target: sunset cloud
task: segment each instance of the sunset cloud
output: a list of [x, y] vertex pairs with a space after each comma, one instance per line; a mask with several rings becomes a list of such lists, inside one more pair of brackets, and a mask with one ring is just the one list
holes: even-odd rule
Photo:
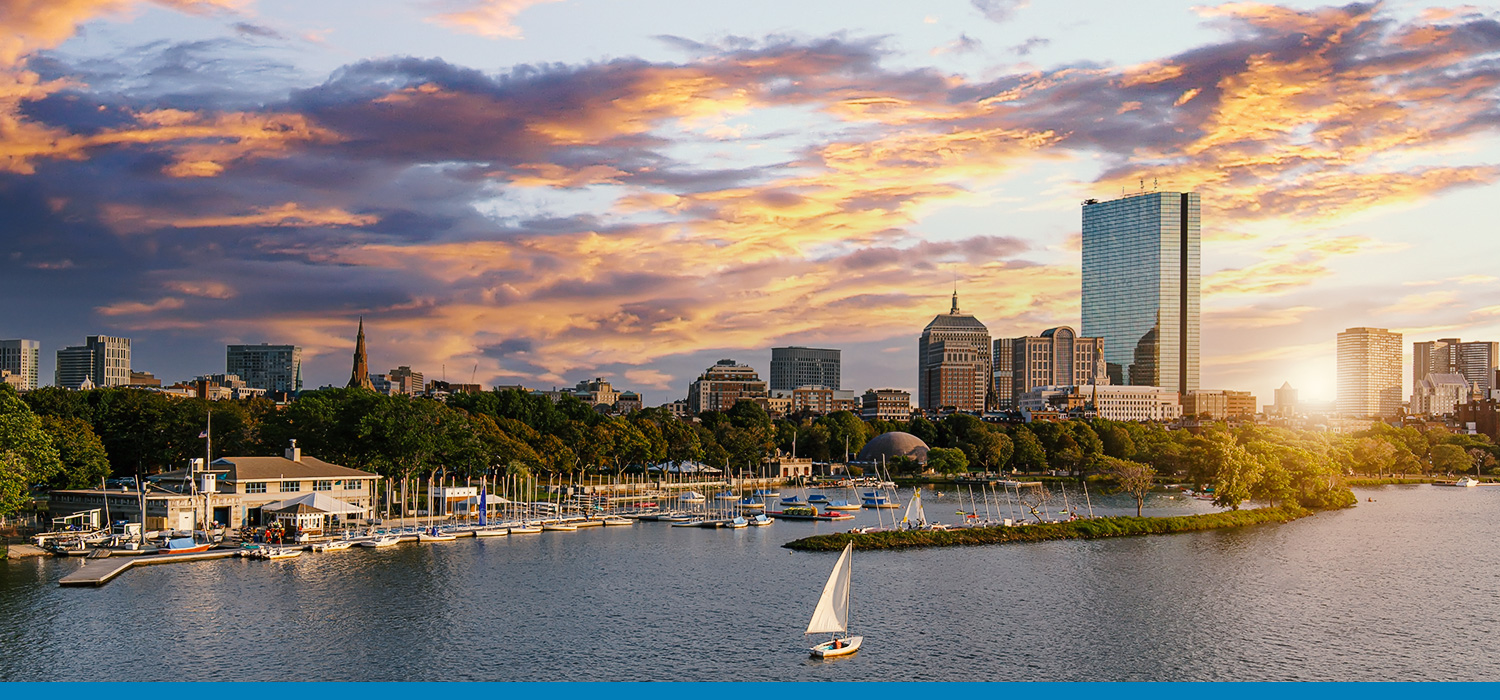
[[427, 20], [467, 33], [475, 34], [488, 38], [503, 38], [518, 39], [522, 38], [520, 29], [515, 23], [516, 16], [532, 6], [561, 1], [557, 0], [437, 0], [429, 4], [434, 6], [452, 8], [431, 17]]
[[[481, 69], [400, 53], [346, 63], [325, 77], [236, 101], [187, 89], [140, 97], [124, 87], [92, 87], [56, 48], [90, 20], [126, 16], [131, 2], [100, 2], [0, 3], [0, 15], [21, 28], [0, 47], [0, 203], [14, 221], [0, 225], [4, 274], [85, 276], [101, 285], [84, 307], [128, 330], [222, 327], [302, 343], [312, 356], [346, 354], [351, 319], [363, 314], [404, 361], [479, 368], [480, 378], [566, 382], [604, 367], [643, 388], [678, 388], [689, 371], [654, 362], [698, 362], [699, 355], [778, 341], [900, 344], [946, 306], [950, 285], [996, 334], [1031, 334], [1078, 317], [1077, 219], [1070, 200], [1148, 183], [1203, 194], [1205, 234], [1219, 256], [1204, 274], [1205, 321], [1238, 332], [1306, 332], [1339, 297], [1306, 298], [1336, 281], [1348, 260], [1381, 260], [1409, 244], [1332, 226], [1500, 181], [1500, 165], [1467, 146], [1500, 133], [1493, 106], [1500, 91], [1500, 23], [1480, 12], [1432, 13], [1406, 20], [1377, 5], [1304, 10], [1237, 3], [1200, 11], [1223, 35], [1194, 48], [1123, 66], [1083, 63], [958, 75], [921, 65], [931, 41], [903, 56], [892, 41], [834, 36], [674, 40], [683, 61], [623, 57]], [[516, 17], [537, 2], [509, 1], [423, 4], [443, 26], [492, 38], [519, 38]], [[1419, 296], [1357, 299], [1365, 311], [1420, 307], [1447, 314], [1464, 301], [1441, 288]], [[1247, 345], [1214, 366], [1243, 368], [1274, 360], [1275, 353]], [[1010, 189], [1035, 176], [1057, 185], [1023, 209]], [[1020, 21], [1017, 2], [974, 3], [995, 21]], [[1443, 272], [1468, 288], [1486, 290], [1493, 276]], [[1036, 211], [1059, 220], [1051, 229], [1017, 223]], [[177, 9], [219, 11], [236, 3], [165, 3]], [[986, 213], [965, 220], [954, 212], [982, 205]], [[934, 213], [963, 221], [936, 227]], [[954, 51], [979, 42], [963, 34]]]

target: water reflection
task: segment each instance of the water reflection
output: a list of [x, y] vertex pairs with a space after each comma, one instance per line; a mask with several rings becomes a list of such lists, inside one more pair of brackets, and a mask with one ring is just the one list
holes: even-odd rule
[[[98, 589], [63, 589], [55, 582], [79, 562], [38, 558], [0, 564], [0, 677], [5, 680], [94, 679], [102, 672], [133, 680], [881, 680], [1254, 680], [1492, 679], [1500, 668], [1486, 653], [1500, 610], [1490, 586], [1500, 558], [1486, 543], [1496, 538], [1500, 488], [1450, 489], [1422, 486], [1362, 491], [1360, 507], [1273, 526], [1158, 537], [856, 554], [852, 624], [868, 641], [860, 654], [831, 662], [807, 660], [801, 635], [833, 555], [792, 553], [779, 545], [808, 534], [846, 529], [852, 524], [779, 522], [772, 527], [713, 531], [655, 524], [322, 554], [275, 562], [229, 560], [139, 568]], [[968, 509], [968, 495], [924, 493], [930, 516]], [[1162, 514], [1210, 511], [1205, 502], [1154, 496], [1148, 506]], [[1090, 500], [1097, 513], [1134, 513], [1133, 501], [1092, 493]], [[862, 511], [854, 524], [890, 522], [891, 512]]]

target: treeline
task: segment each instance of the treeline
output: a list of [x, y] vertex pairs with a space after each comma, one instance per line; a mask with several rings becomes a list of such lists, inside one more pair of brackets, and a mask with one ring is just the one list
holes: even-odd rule
[[[207, 402], [140, 390], [112, 388], [75, 392], [48, 387], [19, 397], [4, 387], [0, 395], [0, 501], [18, 502], [30, 486], [75, 487], [94, 485], [107, 476], [142, 476], [182, 467], [206, 452], [202, 434], [212, 413], [212, 457], [280, 455], [293, 438], [308, 455], [403, 481], [439, 471], [461, 477], [496, 471], [559, 474], [638, 472], [653, 463], [691, 461], [751, 474], [776, 453], [840, 462], [878, 434], [897, 430], [914, 434], [932, 447], [927, 467], [942, 473], [1058, 470], [1076, 476], [1104, 472], [1124, 485], [1146, 483], [1157, 473], [1215, 487], [1229, 507], [1248, 499], [1276, 502], [1293, 493], [1308, 508], [1342, 496], [1344, 474], [1418, 473], [1494, 469], [1497, 448], [1485, 438], [1379, 425], [1362, 434], [1344, 436], [1252, 426], [1191, 431], [1102, 420], [1017, 425], [985, 423], [970, 415], [867, 422], [848, 412], [772, 420], [757, 404], [744, 400], [727, 411], [701, 414], [698, 421], [682, 421], [659, 408], [608, 417], [570, 396], [558, 401], [516, 390], [451, 395], [447, 402], [352, 389], [307, 391], [291, 405], [277, 406], [263, 399]], [[920, 466], [900, 458], [887, 465], [897, 474], [916, 473]]]

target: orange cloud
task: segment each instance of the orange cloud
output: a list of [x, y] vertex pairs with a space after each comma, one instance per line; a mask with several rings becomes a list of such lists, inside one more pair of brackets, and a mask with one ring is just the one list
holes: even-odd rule
[[122, 302], [94, 308], [96, 312], [105, 316], [138, 315], [149, 314], [162, 311], [181, 309], [185, 304], [181, 298], [165, 297], [151, 303], [133, 302]]
[[532, 6], [561, 1], [557, 0], [458, 0], [442, 3], [449, 6], [463, 6], [467, 9], [444, 12], [430, 17], [426, 20], [464, 32], [490, 38], [522, 39], [521, 30], [515, 23], [516, 16]]

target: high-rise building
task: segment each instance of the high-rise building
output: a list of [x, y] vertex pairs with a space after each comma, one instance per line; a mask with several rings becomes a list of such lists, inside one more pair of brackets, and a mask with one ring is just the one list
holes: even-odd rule
[[963, 412], [981, 412], [986, 409], [989, 390], [993, 380], [991, 366], [991, 339], [987, 328], [972, 315], [961, 312], [955, 290], [950, 312], [936, 316], [924, 329], [919, 340], [918, 394], [919, 408], [935, 414], [947, 409]]
[[1463, 376], [1473, 397], [1482, 398], [1491, 390], [1498, 388], [1495, 383], [1497, 366], [1500, 362], [1500, 343], [1486, 341], [1464, 342], [1456, 337], [1434, 341], [1413, 343], [1413, 385], [1414, 393], [1418, 383], [1431, 374], [1458, 374]]
[[1110, 383], [1167, 387], [1183, 395], [1199, 386], [1200, 200], [1198, 193], [1150, 192], [1105, 202], [1089, 200], [1084, 203], [1082, 227], [1082, 336], [1104, 339], [1104, 351]]
[[708, 411], [728, 411], [739, 399], [765, 399], [768, 395], [766, 382], [760, 379], [757, 372], [747, 365], [741, 365], [730, 359], [723, 359], [708, 369], [690, 385], [687, 400], [687, 411], [693, 415]]
[[67, 389], [81, 389], [87, 386], [99, 387], [124, 386], [131, 383], [131, 339], [99, 335], [86, 337], [84, 345], [67, 347], [57, 351], [57, 366], [55, 370], [55, 385]]
[[38, 386], [39, 372], [40, 342], [33, 340], [19, 339], [0, 340], [0, 370], [8, 370], [16, 379], [14, 383], [23, 391], [35, 390]]
[[1014, 410], [1016, 406], [1015, 401], [1013, 355], [1014, 338], [998, 338], [993, 341], [992, 362], [992, 380], [991, 389], [994, 399], [992, 408], [999, 410]]
[[826, 349], [792, 346], [773, 348], [770, 367], [770, 391], [790, 391], [803, 386], [821, 386], [836, 390], [840, 389], [841, 371], [841, 351], [837, 349]]
[[1340, 414], [1350, 417], [1393, 416], [1399, 413], [1401, 406], [1402, 335], [1382, 328], [1356, 327], [1337, 334], [1337, 409]]
[[301, 348], [294, 345], [270, 345], [262, 343], [258, 345], [228, 345], [226, 351], [226, 373], [240, 377], [247, 387], [261, 389], [271, 392], [293, 393], [302, 389], [302, 381], [300, 372]]
[[1015, 407], [1020, 395], [1040, 386], [1056, 386], [1110, 384], [1106, 369], [1103, 338], [1078, 337], [1071, 327], [1064, 326], [1045, 330], [1038, 336], [995, 340], [995, 362], [997, 367], [1003, 362], [999, 356], [1003, 343], [1011, 347], [1011, 356], [1006, 363], [1010, 368], [1010, 384], [1007, 392], [997, 369], [995, 390], [1000, 397], [1002, 408]]
[[356, 387], [373, 390], [374, 386], [369, 375], [368, 364], [368, 359], [362, 320], [361, 316], [359, 323], [355, 351], [354, 349], [351, 377], [347, 385], [350, 389]]
[[1295, 415], [1298, 411], [1298, 396], [1297, 389], [1291, 386], [1289, 381], [1274, 391], [1275, 403], [1275, 413], [1282, 416], [1288, 416]]

